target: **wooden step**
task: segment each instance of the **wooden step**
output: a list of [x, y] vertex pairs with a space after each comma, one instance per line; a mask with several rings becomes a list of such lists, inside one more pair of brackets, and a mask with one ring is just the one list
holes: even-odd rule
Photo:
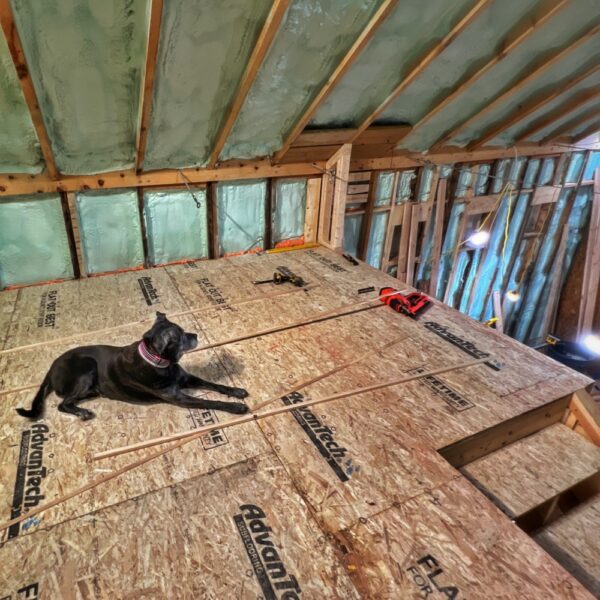
[[515, 519], [597, 474], [600, 470], [600, 449], [591, 442], [561, 423], [556, 423], [516, 442], [480, 458], [468, 464], [461, 469], [464, 475], [495, 502], [506, 514]]
[[559, 562], [593, 594], [600, 598], [600, 493], [594, 497], [538, 531], [533, 537], [543, 548]]

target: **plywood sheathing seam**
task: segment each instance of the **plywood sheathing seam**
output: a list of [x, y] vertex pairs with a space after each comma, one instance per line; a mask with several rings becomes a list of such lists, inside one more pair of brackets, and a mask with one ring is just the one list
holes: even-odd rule
[[[364, 394], [316, 408], [224, 430], [203, 438], [22, 524], [18, 535], [0, 547], [1, 561], [25, 561], [32, 569], [9, 570], [0, 591], [21, 589], [23, 572], [37, 578], [51, 598], [56, 585], [90, 587], [91, 564], [101, 590], [111, 581], [132, 593], [219, 595], [223, 585], [242, 585], [243, 597], [261, 595], [261, 588], [251, 569], [231, 516], [250, 490], [284, 555], [285, 569], [318, 597], [357, 597], [339, 563], [345, 545], [348, 571], [366, 598], [372, 581], [371, 552], [344, 543], [346, 533], [381, 522], [387, 529], [394, 511], [421, 501], [427, 511], [429, 492], [452, 485], [460, 476], [436, 450], [585, 386], [589, 380], [437, 303], [419, 323], [383, 307], [186, 356], [183, 366], [201, 377], [247, 387], [250, 407], [320, 372], [343, 364], [395, 337], [405, 340], [386, 352], [302, 390], [302, 398], [311, 399], [417, 371], [472, 358], [424, 325], [431, 320], [505, 363], [500, 373], [484, 365], [399, 388]], [[201, 344], [293, 321], [365, 298], [356, 291], [365, 286], [395, 285], [389, 276], [364, 266], [354, 267], [333, 251], [318, 249], [206, 261], [2, 293], [0, 327], [5, 329], [9, 348], [90, 330], [86, 343], [126, 344], [139, 337], [145, 328], [138, 324], [97, 335], [93, 331], [151, 317], [157, 309], [168, 313], [204, 306], [216, 308], [176, 319], [185, 329], [199, 333]], [[23, 432], [42, 434], [42, 462], [47, 471], [40, 488], [46, 502], [132, 459], [128, 455], [111, 459], [110, 466], [89, 461], [92, 454], [110, 448], [230, 419], [228, 415], [156, 405], [143, 408], [101, 399], [88, 404], [98, 418], [85, 424], [55, 411], [56, 397], [50, 396], [44, 431], [16, 415], [13, 407], [30, 403], [32, 392], [6, 395], [0, 405], [0, 520], [10, 519]], [[1, 388], [10, 389], [40, 379], [55, 357], [81, 341], [0, 355]], [[484, 567], [497, 575], [513, 567], [508, 559], [493, 567], [493, 551], [482, 553], [471, 576], [452, 559], [468, 543], [457, 529], [434, 555], [470, 596], [494, 580]], [[534, 569], [517, 562], [508, 577], [516, 589], [527, 578], [537, 582], [539, 569], [557, 585], [547, 594], [548, 583], [539, 583], [547, 597], [559, 597], [568, 582], [573, 598], [587, 596], [571, 579], [523, 536], [521, 552], [537, 557]], [[269, 286], [253, 286], [252, 280], [267, 278], [278, 265], [285, 265], [315, 287], [309, 291], [234, 306], [235, 301], [269, 294]], [[482, 497], [478, 514], [491, 536], [499, 526], [511, 536], [514, 527], [507, 521], [499, 525], [490, 501]], [[266, 503], [270, 476], [301, 512], [286, 515], [287, 500]], [[58, 539], [68, 539], [93, 557], [88, 561], [64, 544], [64, 562], [54, 551], [41, 556], [36, 548], [55, 548]], [[325, 558], [319, 562], [300, 540], [310, 538]], [[179, 567], [203, 576], [201, 585], [194, 576], [177, 577]], [[444, 535], [443, 520], [431, 525], [433, 537]], [[384, 570], [385, 585], [394, 590], [395, 574]], [[43, 293], [55, 289], [57, 301], [49, 304]], [[135, 557], [114, 574], [126, 553]], [[163, 534], [162, 523], [172, 523], [172, 536]], [[406, 598], [418, 595], [418, 588], [406, 587]], [[330, 452], [324, 455], [310, 433]], [[211, 566], [212, 555], [219, 556], [219, 568]], [[199, 564], [189, 562], [189, 556], [202, 557]], [[288, 553], [288, 538], [298, 545]], [[227, 558], [234, 566], [223, 574]]]

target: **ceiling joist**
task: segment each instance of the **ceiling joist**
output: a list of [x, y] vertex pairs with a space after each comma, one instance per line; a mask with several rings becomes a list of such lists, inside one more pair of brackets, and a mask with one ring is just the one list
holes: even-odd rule
[[235, 97], [228, 112], [227, 116], [220, 130], [209, 159], [209, 167], [213, 167], [217, 164], [219, 157], [245, 101], [258, 72], [273, 41], [289, 5], [289, 0], [274, 0], [273, 4], [256, 43], [245, 70]]
[[452, 103], [479, 79], [501, 61], [534, 33], [543, 27], [545, 23], [561, 10], [571, 0], [549, 0], [528, 19], [529, 24], [524, 30], [522, 25], [518, 24], [505, 41], [500, 51], [474, 73], [456, 87], [448, 94], [413, 126], [413, 130], [419, 128]]
[[[525, 107], [521, 107], [517, 112], [509, 116], [509, 118], [489, 131], [473, 145], [473, 149], [479, 148], [502, 133], [523, 120], [557, 98], [566, 93], [575, 86], [589, 77], [599, 70], [600, 66], [594, 66], [570, 80], [566, 89], [562, 86], [556, 88], [549, 94], [544, 96]], [[534, 132], [529, 130], [526, 134], [520, 135], [517, 141], [523, 141]]]
[[592, 135], [600, 132], [600, 119], [599, 119], [592, 123], [592, 125], [576, 136], [572, 140], [574, 144], [579, 144], [585, 140]]
[[[433, 143], [437, 146], [441, 146], [447, 143], [457, 134], [463, 129], [508, 101], [511, 96], [528, 84], [569, 54], [574, 51], [596, 34], [600, 29], [599, 25], [594, 25], [583, 35], [575, 42], [565, 47], [558, 49], [547, 58], [540, 66], [529, 71], [504, 92], [490, 102], [486, 104], [484, 108], [460, 123], [449, 132], [443, 135], [440, 140]], [[469, 146], [469, 149], [473, 149], [477, 145], [478, 139]]]
[[0, 25], [5, 36], [19, 81], [21, 89], [31, 117], [38, 139], [48, 175], [51, 179], [55, 179], [59, 176], [55, 162], [49, 137], [47, 133], [33, 84], [27, 64], [20, 38], [15, 23], [9, 0], [0, 0]]
[[[329, 78], [314, 98], [307, 109], [288, 135], [281, 149], [273, 156], [273, 162], [278, 163], [301, 134], [318, 108], [354, 62], [378, 28], [397, 4], [397, 0], [385, 0], [382, 4]], [[350, 141], [351, 137], [344, 141]]]
[[136, 171], [141, 173], [145, 156], [148, 132], [152, 110], [153, 91], [158, 53], [163, 5], [163, 0], [152, 0], [149, 31], [143, 87], [143, 92], [141, 100], [141, 116], [136, 143]]
[[381, 104], [369, 115], [364, 119], [362, 123], [358, 126], [357, 131], [352, 141], [360, 136], [392, 103], [400, 94], [404, 90], [448, 47], [451, 43], [478, 15], [490, 2], [490, 0], [478, 0], [463, 17], [459, 20], [445, 37], [426, 53]]
[[596, 105], [594, 105], [586, 112], [570, 119], [568, 121], [552, 130], [550, 134], [543, 138], [540, 143], [543, 144], [547, 144], [554, 140], [566, 135], [591, 121], [596, 121], [600, 114]]

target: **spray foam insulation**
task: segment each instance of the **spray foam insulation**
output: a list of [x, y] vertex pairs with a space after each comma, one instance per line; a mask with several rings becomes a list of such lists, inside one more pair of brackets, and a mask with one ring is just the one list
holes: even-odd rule
[[[359, 287], [395, 285], [393, 279], [366, 266], [355, 267], [330, 250], [316, 249], [187, 263], [0, 294], [0, 376], [3, 394], [0, 410], [0, 522], [22, 511], [21, 494], [29, 507], [54, 498], [138, 457], [124, 454], [104, 462], [92, 462], [91, 455], [107, 449], [210, 424], [218, 427], [204, 437], [12, 528], [0, 550], [0, 594], [6, 597], [30, 586], [40, 598], [74, 597], [331, 598], [419, 598], [428, 576], [438, 568], [444, 572], [437, 585], [457, 588], [460, 597], [481, 597], [483, 592], [508, 598], [590, 598], [584, 589], [440, 456], [438, 449], [556, 400], [588, 384], [590, 380], [436, 302], [423, 321], [416, 322], [383, 307], [187, 355], [181, 365], [201, 378], [247, 388], [250, 407], [270, 397], [282, 396], [271, 406], [298, 405], [293, 413], [226, 429], [217, 428], [232, 415], [163, 405], [138, 406], [100, 399], [85, 403], [98, 417], [85, 423], [56, 411], [57, 396], [49, 396], [46, 418], [34, 423], [23, 420], [13, 409], [30, 403], [34, 391], [9, 391], [39, 381], [53, 360], [68, 348], [91, 343], [127, 344], [142, 337], [158, 310], [171, 314], [188, 312], [172, 319], [197, 334], [201, 345], [292, 322], [364, 299]], [[309, 408], [302, 408], [302, 401], [470, 359], [466, 347], [489, 353], [505, 365], [500, 372], [482, 365]], [[353, 367], [286, 396], [290, 387], [394, 340], [399, 342], [380, 356], [374, 353]], [[254, 280], [267, 278], [283, 264], [313, 285], [309, 290], [253, 285]], [[217, 399], [217, 394], [197, 390], [196, 395]], [[31, 348], [22, 346], [45, 341], [54, 343]], [[450, 343], [450, 333], [465, 343]]]
[[57, 167], [63, 174], [88, 174], [129, 168], [134, 165], [136, 149], [136, 133], [139, 116], [141, 81], [145, 60], [150, 3], [145, 0], [86, 2], [75, 0], [13, 0], [12, 5], [15, 18]]

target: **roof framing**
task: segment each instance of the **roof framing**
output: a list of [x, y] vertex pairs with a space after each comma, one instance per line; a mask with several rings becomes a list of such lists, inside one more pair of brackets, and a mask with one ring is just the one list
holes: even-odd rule
[[12, 10], [9, 0], [0, 0], [0, 25], [5, 36], [19, 81], [21, 89], [31, 117], [38, 139], [48, 175], [52, 179], [56, 179], [59, 175], [54, 159], [50, 140], [48, 136], [26, 60], [18, 31], [15, 24]]
[[[397, 0], [385, 0], [382, 4], [334, 71], [314, 98], [308, 108], [297, 122], [286, 138], [281, 149], [275, 154], [273, 159], [275, 163], [279, 162], [300, 135], [318, 108], [341, 79], [370, 40], [378, 28], [397, 4]], [[350, 136], [346, 141], [354, 137]]]
[[435, 45], [418, 61], [414, 67], [378, 107], [369, 115], [368, 115], [358, 127], [354, 136], [352, 142], [366, 130], [377, 117], [387, 109], [390, 105], [400, 94], [405, 89], [425, 70], [478, 15], [492, 0], [478, 0], [442, 39]]
[[143, 169], [149, 125], [152, 109], [153, 91], [159, 44], [163, 5], [163, 0], [152, 0], [149, 31], [143, 87], [141, 114], [136, 143], [136, 171], [139, 172]]
[[[487, 104], [484, 108], [462, 122], [440, 138], [434, 145], [442, 145], [446, 143], [467, 126], [479, 119], [484, 115], [490, 112], [501, 104], [506, 102], [510, 96], [532, 81], [556, 63], [586, 42], [600, 30], [600, 25], [593, 25], [577, 40], [571, 44], [558, 49], [545, 61], [538, 67], [529, 72], [504, 92]], [[475, 149], [478, 144], [478, 139], [467, 146], [470, 150]]]
[[593, 105], [588, 111], [569, 120], [568, 121], [552, 130], [550, 134], [545, 137], [541, 140], [541, 144], [546, 144], [564, 135], [593, 120], [595, 121], [600, 115], [597, 106]]
[[592, 125], [576, 136], [573, 140], [574, 144], [578, 144], [585, 140], [590, 136], [596, 133], [600, 132], [600, 119], [597, 119]]
[[234, 125], [258, 72], [273, 41], [289, 5], [289, 0], [274, 0], [273, 4], [269, 13], [247, 64], [238, 89], [225, 120], [220, 130], [209, 159], [209, 167], [214, 167]]
[[479, 69], [458, 85], [414, 125], [412, 129], [416, 129], [430, 120], [460, 96], [476, 81], [497, 64], [504, 60], [506, 56], [537, 31], [550, 19], [568, 4], [570, 0], [548, 0], [533, 12], [529, 19], [530, 23], [524, 31], [522, 24], [517, 24], [505, 41], [501, 50]]

